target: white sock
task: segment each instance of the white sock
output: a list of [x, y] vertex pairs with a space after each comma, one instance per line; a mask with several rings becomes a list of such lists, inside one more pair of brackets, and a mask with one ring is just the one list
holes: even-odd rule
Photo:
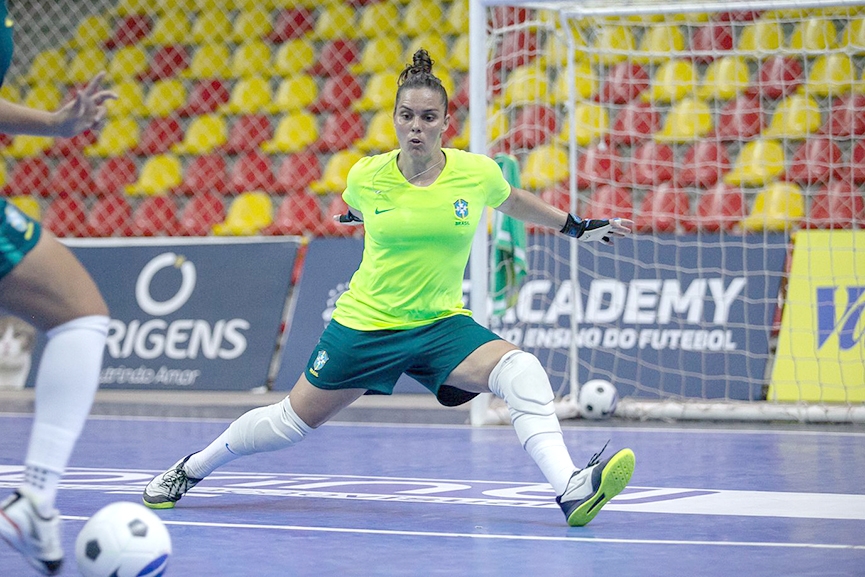
[[572, 461], [568, 451], [563, 441], [562, 433], [541, 433], [532, 437], [527, 441], [525, 449], [538, 466], [546, 479], [551, 485], [558, 496], [563, 494], [573, 473], [577, 470]]
[[262, 452], [283, 449], [301, 441], [312, 429], [298, 417], [291, 406], [290, 400], [287, 396], [283, 401], [271, 405], [250, 410], [232, 423], [222, 434], [203, 450], [191, 456], [184, 467], [188, 476], [201, 480], [218, 468], [242, 456]]
[[35, 384], [35, 414], [25, 464], [25, 478], [22, 487], [34, 500], [41, 514], [49, 515], [53, 508], [60, 479], [87, 419], [98, 385], [109, 320], [108, 316], [88, 316], [72, 320], [46, 332], [48, 339], [38, 369]]

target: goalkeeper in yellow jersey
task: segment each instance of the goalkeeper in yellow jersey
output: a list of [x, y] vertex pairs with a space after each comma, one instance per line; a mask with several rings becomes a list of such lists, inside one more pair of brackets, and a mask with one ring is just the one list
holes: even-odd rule
[[486, 205], [520, 219], [555, 228], [570, 237], [607, 242], [630, 233], [631, 220], [580, 220], [507, 183], [495, 161], [485, 156], [442, 147], [442, 134], [448, 125], [448, 98], [425, 50], [419, 50], [400, 76], [395, 102], [394, 121], [400, 149], [360, 160], [350, 171], [344, 196], [350, 212], [338, 218], [343, 222], [364, 222], [365, 233], [363, 257], [296, 385], [282, 402], [247, 412], [207, 447], [184, 458], [146, 485], [143, 503], [153, 508], [170, 508], [191, 488], [215, 469], [240, 456], [292, 446], [369, 390], [390, 395], [403, 372], [429, 388], [443, 405], [457, 406], [486, 391], [504, 399], [520, 442], [552, 486], [569, 525], [582, 526], [592, 520], [604, 504], [624, 489], [631, 477], [635, 463], [633, 451], [624, 448], [602, 462], [596, 455], [583, 470], [576, 467], [569, 454], [553, 406], [554, 395], [544, 369], [536, 357], [517, 348], [474, 321], [462, 304], [462, 282], [473, 236]]

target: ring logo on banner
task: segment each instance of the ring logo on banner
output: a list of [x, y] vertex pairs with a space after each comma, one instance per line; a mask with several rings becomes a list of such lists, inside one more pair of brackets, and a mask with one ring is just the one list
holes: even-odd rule
[[[196, 281], [196, 269], [193, 263], [182, 256], [170, 252], [161, 254], [154, 258], [143, 267], [138, 277], [135, 288], [136, 301], [143, 311], [154, 316], [162, 316], [170, 314], [176, 311], [188, 301], [195, 287]], [[180, 288], [174, 296], [164, 301], [157, 301], [151, 296], [150, 287], [154, 277], [159, 271], [170, 267], [176, 268], [180, 270], [182, 276]]]

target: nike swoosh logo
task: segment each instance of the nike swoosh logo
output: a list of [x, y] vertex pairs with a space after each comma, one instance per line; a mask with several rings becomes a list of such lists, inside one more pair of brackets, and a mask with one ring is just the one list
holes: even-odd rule
[[387, 209], [383, 210], [375, 209], [375, 213], [376, 215], [392, 211], [395, 208], [390, 208], [392, 209]]

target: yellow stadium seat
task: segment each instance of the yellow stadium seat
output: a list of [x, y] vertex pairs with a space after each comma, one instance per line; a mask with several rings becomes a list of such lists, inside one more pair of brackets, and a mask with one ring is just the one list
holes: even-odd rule
[[826, 18], [812, 17], [799, 22], [795, 27], [790, 38], [789, 47], [799, 52], [813, 52], [822, 53], [838, 47], [838, 31], [833, 21]]
[[469, 68], [469, 51], [470, 43], [468, 35], [459, 35], [453, 42], [449, 56], [444, 64], [450, 69], [459, 72], [468, 72]]
[[155, 11], [159, 14], [163, 14], [178, 11], [189, 13], [190, 12], [195, 12], [201, 9], [198, 0], [156, 0], [155, 5]]
[[764, 185], [777, 179], [785, 170], [785, 160], [783, 146], [775, 140], [758, 139], [746, 143], [740, 151], [733, 168], [724, 178], [725, 183], [742, 186], [755, 186]]
[[679, 26], [672, 24], [659, 24], [648, 27], [641, 38], [638, 51], [634, 58], [635, 62], [658, 64], [676, 56], [676, 53], [683, 51], [686, 44], [685, 37]]
[[115, 10], [118, 16], [141, 15], [150, 14], [152, 10], [152, 0], [120, 0]]
[[686, 12], [682, 13], [679, 13], [672, 15], [671, 20], [674, 22], [678, 22], [688, 24], [698, 24], [708, 22], [710, 21], [712, 14], [705, 12]]
[[325, 7], [318, 17], [312, 35], [313, 40], [327, 41], [341, 38], [350, 38], [355, 35], [356, 19], [356, 11], [352, 6], [345, 4], [338, 4]]
[[6, 163], [0, 157], [0, 187], [4, 187], [6, 185], [8, 178]]
[[674, 105], [665, 117], [663, 127], [654, 136], [655, 140], [661, 142], [690, 142], [698, 139], [708, 134], [713, 128], [712, 114], [710, 108], [706, 102], [696, 98], [685, 98]]
[[[568, 46], [566, 41], [561, 35], [555, 34], [549, 34], [546, 39], [542, 53], [538, 58], [540, 66], [564, 68], [567, 64], [568, 56]], [[575, 59], [578, 60], [585, 58], [587, 52], [588, 44], [586, 40], [584, 31], [576, 28], [573, 32]]]
[[834, 96], [852, 91], [857, 84], [856, 73], [856, 67], [851, 57], [846, 54], [836, 52], [818, 57], [814, 62], [808, 75], [806, 83], [801, 89], [807, 94], [822, 97]]
[[370, 39], [365, 43], [358, 62], [351, 65], [350, 70], [355, 74], [374, 74], [389, 71], [400, 71], [406, 63], [403, 59], [403, 48], [402, 44], [397, 36], [378, 36]]
[[147, 54], [143, 49], [137, 46], [126, 46], [116, 51], [110, 61], [107, 73], [107, 79], [112, 82], [120, 82], [126, 80], [133, 79], [147, 70], [149, 66]]
[[804, 218], [805, 210], [804, 198], [801, 190], [796, 184], [787, 182], [775, 182], [762, 189], [756, 196], [751, 212], [742, 222], [743, 229], [750, 231], [778, 231], [787, 230], [795, 226]]
[[612, 65], [627, 59], [629, 54], [636, 49], [636, 41], [630, 27], [618, 25], [606, 25], [597, 30], [592, 42], [591, 59], [603, 65]]
[[177, 154], [186, 154], [197, 155], [210, 153], [227, 142], [228, 136], [228, 130], [226, 120], [217, 114], [206, 114], [194, 118], [185, 133], [183, 141], [173, 146], [172, 151]]
[[314, 115], [305, 110], [289, 113], [281, 119], [277, 125], [272, 139], [263, 143], [261, 149], [268, 154], [288, 154], [302, 151], [318, 139], [318, 127]]
[[314, 78], [305, 74], [299, 74], [299, 75], [282, 80], [278, 88], [275, 96], [273, 100], [266, 109], [270, 114], [275, 114], [291, 112], [303, 109], [315, 102], [318, 96], [318, 86]]
[[115, 100], [110, 100], [106, 102], [106, 107], [108, 115], [113, 117], [124, 116], [131, 116], [135, 117], [144, 115], [146, 113], [144, 89], [141, 84], [133, 80], [125, 80], [113, 86], [112, 89], [119, 97]]
[[53, 111], [59, 108], [63, 100], [63, 95], [57, 86], [52, 83], [41, 83], [33, 86], [28, 92], [23, 102], [25, 106], [41, 110]]
[[768, 138], [804, 139], [818, 131], [822, 124], [821, 112], [818, 103], [810, 96], [798, 94], [794, 94], [784, 99], [775, 109], [769, 127], [764, 131], [763, 135]]
[[859, 55], [865, 53], [865, 18], [857, 18], [849, 21], [842, 35], [841, 46], [850, 52]]
[[260, 40], [249, 40], [238, 47], [233, 54], [230, 65], [232, 78], [246, 78], [254, 76], [265, 75], [270, 76], [270, 70], [271, 52], [268, 44]]
[[144, 115], [150, 117], [167, 117], [183, 106], [187, 98], [187, 91], [182, 81], [178, 79], [162, 79], [153, 83], [146, 95], [144, 104], [145, 108]]
[[784, 38], [783, 29], [780, 22], [769, 20], [759, 20], [745, 26], [740, 35], [737, 45], [738, 51], [744, 52], [755, 57], [767, 57], [775, 53], [782, 47]]
[[137, 181], [125, 186], [125, 192], [130, 195], [141, 195], [150, 196], [165, 195], [172, 189], [180, 185], [182, 181], [182, 165], [180, 159], [173, 154], [160, 154], [148, 158], [142, 167]]
[[17, 196], [9, 199], [9, 202], [15, 206], [25, 214], [35, 220], [41, 221], [41, 207], [38, 200], [30, 196]]
[[178, 11], [173, 11], [166, 13], [158, 18], [149, 34], [142, 40], [141, 44], [148, 47], [188, 43], [191, 36], [192, 26], [186, 13]]
[[391, 111], [387, 110], [381, 110], [372, 117], [368, 124], [366, 134], [353, 144], [357, 149], [364, 153], [389, 151], [398, 147], [398, 142], [393, 122], [393, 116]]
[[29, 84], [33, 84], [41, 82], [65, 82], [68, 65], [64, 50], [60, 49], [48, 49], [37, 54], [34, 58], [23, 80]]
[[210, 43], [200, 45], [193, 54], [190, 66], [181, 72], [180, 76], [187, 79], [228, 78], [231, 76], [230, 61], [230, 51], [227, 44], [221, 43]]
[[[576, 122], [576, 144], [580, 146], [586, 146], [598, 139], [609, 131], [609, 116], [606, 108], [598, 104], [589, 102], [584, 102], [576, 105], [574, 113]], [[559, 135], [559, 140], [563, 143], [569, 142], [570, 130], [570, 122], [565, 122]]]
[[348, 149], [337, 152], [330, 157], [325, 166], [320, 180], [315, 181], [310, 184], [310, 189], [314, 192], [320, 194], [337, 193], [341, 193], [345, 190], [347, 177], [349, 171], [354, 164], [363, 157], [362, 153], [353, 149]]
[[443, 24], [444, 28], [442, 31], [449, 34], [460, 35], [468, 34], [469, 30], [469, 0], [454, 0], [446, 12]]
[[370, 77], [367, 82], [361, 98], [352, 103], [352, 108], [357, 111], [362, 112], [367, 112], [383, 110], [393, 110], [398, 76], [396, 72], [389, 71], [375, 74]]
[[66, 47], [72, 50], [77, 50], [85, 48], [95, 48], [101, 45], [110, 38], [112, 32], [111, 25], [108, 19], [101, 15], [93, 15], [84, 18], [80, 21], [73, 36], [67, 44]]
[[372, 38], [377, 36], [392, 35], [396, 36], [402, 33], [399, 27], [400, 21], [400, 17], [399, 8], [393, 2], [377, 2], [363, 6], [360, 10], [360, 17], [357, 29], [357, 33], [360, 37], [367, 38]]
[[524, 187], [531, 190], [541, 190], [565, 181], [569, 177], [568, 162], [568, 154], [566, 149], [555, 145], [542, 145], [532, 150], [527, 157], [521, 175], [521, 182]]
[[[578, 101], [591, 99], [598, 92], [599, 81], [591, 64], [586, 60], [575, 62], [575, 96]], [[570, 88], [568, 84], [568, 75], [566, 70], [562, 69], [558, 73], [554, 86], [552, 98], [552, 104], [566, 104], [569, 98]]]
[[286, 78], [291, 77], [302, 72], [314, 64], [316, 57], [315, 47], [306, 39], [296, 38], [284, 42], [277, 50], [273, 58], [273, 65], [272, 69], [273, 75]]
[[19, 87], [11, 83], [5, 83], [0, 89], [0, 97], [8, 101], [17, 103], [21, 102], [22, 98], [21, 91]]
[[411, 2], [405, 7], [400, 27], [401, 33], [411, 37], [415, 37], [437, 28], [442, 20], [443, 14], [442, 8], [437, 0], [411, 0]]
[[[487, 141], [492, 143], [498, 140], [508, 132], [510, 124], [506, 113], [500, 109], [490, 106], [487, 110], [486, 120], [487, 130]], [[463, 124], [461, 132], [451, 141], [451, 145], [455, 148], [464, 149], [468, 149], [470, 142], [470, 123], [467, 117]]]
[[76, 53], [69, 66], [67, 81], [73, 84], [82, 84], [88, 82], [98, 73], [106, 70], [108, 61], [104, 51], [100, 49], [92, 48], [85, 48]]
[[229, 101], [219, 109], [221, 113], [228, 114], [254, 114], [264, 110], [272, 101], [272, 94], [269, 81], [261, 76], [239, 79], [232, 88]]
[[506, 81], [504, 93], [504, 106], [517, 105], [527, 103], [547, 103], [549, 96], [549, 85], [545, 72], [532, 65], [524, 65], [511, 71]]
[[707, 68], [699, 89], [697, 95], [700, 99], [730, 100], [745, 91], [750, 84], [749, 69], [747, 63], [741, 56], [725, 56], [712, 62]]
[[677, 101], [694, 94], [698, 79], [698, 73], [695, 65], [691, 61], [683, 60], [670, 60], [665, 62], [657, 69], [649, 90], [644, 92], [641, 97], [645, 101], [666, 103]]
[[272, 24], [269, 12], [265, 7], [259, 6], [249, 10], [242, 11], [236, 18], [232, 29], [231, 40], [239, 44], [247, 41], [251, 39], [260, 39], [269, 34], [272, 30]]
[[201, 44], [227, 41], [231, 38], [232, 24], [228, 13], [223, 9], [218, 9], [201, 12], [192, 24], [191, 35], [193, 44]]
[[4, 149], [4, 154], [13, 158], [18, 159], [40, 156], [48, 150], [54, 144], [54, 139], [50, 137], [27, 135], [18, 135], [13, 137], [12, 143], [8, 147]]
[[249, 236], [258, 234], [273, 222], [273, 204], [270, 195], [259, 191], [248, 191], [241, 194], [230, 203], [225, 221], [214, 225], [212, 230], [216, 236]]
[[[443, 64], [447, 59], [450, 50], [446, 41], [436, 32], [427, 32], [412, 39], [403, 53], [403, 63], [408, 64], [412, 62], [413, 54], [420, 48], [426, 49], [434, 63], [440, 63], [438, 67], [433, 72], [438, 75], [444, 71]], [[404, 66], [400, 66], [400, 71]]]
[[126, 117], [109, 119], [100, 132], [96, 143], [83, 149], [86, 156], [107, 157], [114, 157], [121, 156], [134, 147], [139, 143], [140, 131], [138, 123], [134, 118]]

